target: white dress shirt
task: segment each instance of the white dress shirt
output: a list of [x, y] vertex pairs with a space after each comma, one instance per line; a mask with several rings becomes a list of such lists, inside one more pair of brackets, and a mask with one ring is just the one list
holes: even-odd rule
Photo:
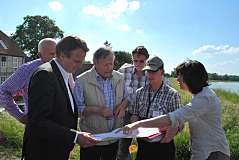
[[[69, 97], [70, 100], [73, 113], [74, 113], [74, 106], [72, 94], [71, 95], [70, 89], [68, 83], [68, 81], [70, 74], [71, 73], [67, 73], [62, 67], [55, 59], [56, 58], [52, 59], [55, 61], [62, 75], [67, 89]], [[77, 131], [76, 136], [74, 142], [75, 143], [77, 139], [78, 133]]]

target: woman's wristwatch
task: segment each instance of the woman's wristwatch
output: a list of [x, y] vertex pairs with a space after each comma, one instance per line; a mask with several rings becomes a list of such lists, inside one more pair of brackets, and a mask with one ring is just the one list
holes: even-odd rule
[[180, 131], [180, 127], [178, 127], [178, 132], [177, 130], [176, 136]]

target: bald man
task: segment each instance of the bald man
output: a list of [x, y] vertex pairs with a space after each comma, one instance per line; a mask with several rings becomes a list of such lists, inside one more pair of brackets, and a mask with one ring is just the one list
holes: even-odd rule
[[[31, 76], [37, 67], [45, 63], [50, 61], [51, 59], [55, 57], [56, 53], [55, 52], [55, 48], [57, 44], [56, 40], [55, 40], [51, 38], [45, 38], [40, 41], [38, 45], [38, 51], [37, 55], [41, 58], [38, 59], [24, 64], [17, 69], [16, 72], [11, 75], [0, 87], [0, 101], [1, 105], [5, 108], [8, 113], [15, 118], [20, 122], [24, 124], [26, 124], [27, 120], [28, 102], [28, 84]], [[15, 102], [13, 98], [13, 96], [20, 92], [21, 91], [22, 91], [25, 103], [25, 113], [21, 111], [17, 104]]]

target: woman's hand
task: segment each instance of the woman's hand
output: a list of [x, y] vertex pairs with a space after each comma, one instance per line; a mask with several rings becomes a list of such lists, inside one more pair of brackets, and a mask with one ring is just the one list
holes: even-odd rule
[[121, 131], [123, 131], [123, 134], [128, 135], [132, 134], [133, 131], [138, 129], [140, 127], [138, 122], [134, 122], [136, 123], [129, 124], [121, 128], [117, 131], [115, 132], [116, 134], [120, 132]]

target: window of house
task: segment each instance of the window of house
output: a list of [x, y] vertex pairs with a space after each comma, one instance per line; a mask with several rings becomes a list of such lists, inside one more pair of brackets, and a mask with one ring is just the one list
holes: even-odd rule
[[13, 68], [18, 68], [18, 57], [13, 57]]
[[6, 45], [3, 40], [0, 40], [0, 44], [2, 45], [4, 49], [8, 49]]
[[7, 57], [6, 56], [2, 56], [1, 59], [1, 68], [7, 68]]
[[1, 84], [6, 80], [6, 76], [1, 76]]

